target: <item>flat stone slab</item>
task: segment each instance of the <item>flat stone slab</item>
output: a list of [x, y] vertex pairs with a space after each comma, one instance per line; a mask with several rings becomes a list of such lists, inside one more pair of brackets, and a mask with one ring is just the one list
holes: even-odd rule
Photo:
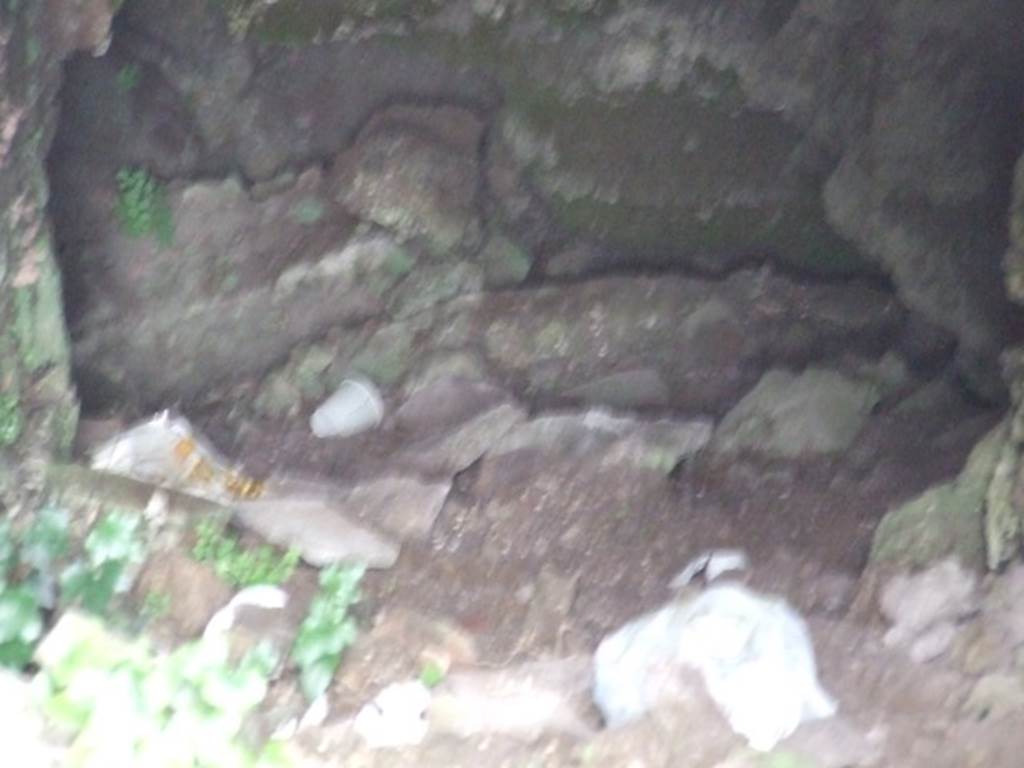
[[340, 512], [337, 504], [318, 499], [271, 499], [236, 503], [233, 507], [239, 524], [278, 546], [298, 549], [303, 560], [313, 566], [322, 567], [342, 563], [359, 563], [371, 569], [390, 568], [397, 560], [400, 548], [398, 544], [385, 536], [353, 522]]
[[878, 387], [874, 383], [845, 376], [837, 371], [821, 369], [808, 369], [798, 374], [775, 368], [764, 374], [761, 379], [723, 419], [714, 436], [713, 447], [718, 454], [746, 450], [787, 458], [840, 452], [852, 443], [880, 398]]
[[668, 472], [682, 459], [697, 452], [709, 442], [713, 424], [707, 417], [681, 421], [667, 419], [648, 421], [620, 415], [601, 409], [591, 409], [586, 411], [558, 413], [539, 417], [511, 429], [488, 453], [488, 458], [498, 458], [515, 453], [529, 451], [568, 459], [600, 454], [602, 464], [634, 464], [640, 467]]
[[402, 452], [401, 461], [425, 473], [454, 474], [465, 469], [486, 454], [512, 429], [526, 420], [526, 410], [515, 403], [505, 402], [482, 412], [448, 432], [421, 440]]
[[450, 481], [428, 482], [409, 477], [397, 476], [385, 476], [361, 483], [352, 488], [343, 505], [347, 512], [363, 521], [378, 527], [402, 541], [413, 539], [421, 540], [427, 538], [451, 488]]

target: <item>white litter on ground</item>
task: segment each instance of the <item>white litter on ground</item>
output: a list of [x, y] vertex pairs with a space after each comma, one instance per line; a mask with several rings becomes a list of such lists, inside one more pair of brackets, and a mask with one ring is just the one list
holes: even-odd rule
[[389, 685], [359, 711], [353, 722], [355, 732], [372, 748], [391, 748], [419, 744], [426, 736], [429, 726], [426, 715], [431, 696], [430, 692], [422, 682], [417, 680]]
[[278, 587], [270, 585], [256, 585], [240, 590], [227, 605], [217, 611], [209, 621], [204, 630], [203, 637], [223, 636], [233, 627], [239, 610], [245, 607], [253, 607], [271, 610], [286, 608], [288, 600], [288, 594]]
[[321, 438], [336, 437], [349, 437], [377, 426], [383, 417], [384, 405], [382, 397], [374, 384], [367, 379], [359, 377], [345, 380], [334, 393], [321, 404], [310, 417], [310, 429], [314, 435]]
[[639, 718], [664, 699], [666, 675], [679, 674], [685, 667], [700, 671], [708, 693], [732, 728], [756, 750], [769, 751], [806, 721], [831, 717], [838, 706], [818, 682], [811, 638], [801, 617], [781, 599], [762, 596], [740, 585], [726, 584], [710, 588], [694, 599], [677, 602], [634, 620], [603, 640], [596, 652], [594, 698], [609, 727], [615, 727]]
[[703, 573], [706, 581], [710, 582], [729, 572], [746, 570], [749, 566], [748, 558], [743, 550], [731, 549], [707, 550], [690, 561], [687, 565], [670, 583], [670, 588], [679, 589], [689, 585], [698, 575]]
[[231, 502], [255, 498], [263, 494], [263, 483], [247, 476], [232, 464], [183, 417], [164, 410], [151, 418], [135, 425], [102, 444], [92, 454], [91, 468], [174, 489], [219, 502]]

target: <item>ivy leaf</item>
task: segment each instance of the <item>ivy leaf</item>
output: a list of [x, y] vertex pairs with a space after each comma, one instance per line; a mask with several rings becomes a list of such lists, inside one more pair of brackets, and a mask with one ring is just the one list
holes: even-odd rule
[[321, 657], [312, 663], [301, 668], [300, 677], [300, 686], [307, 699], [312, 701], [326, 692], [334, 675], [337, 664], [336, 660], [329, 657]]
[[97, 568], [91, 568], [80, 562], [74, 563], [65, 570], [61, 577], [61, 601], [66, 607], [79, 605], [86, 611], [101, 616], [105, 614], [116, 591], [124, 569], [124, 563], [113, 561], [102, 564]]
[[109, 562], [136, 563], [144, 559], [145, 551], [138, 532], [140, 520], [138, 516], [117, 512], [110, 512], [96, 523], [86, 538], [84, 546], [90, 563], [94, 566], [101, 566]]
[[0, 665], [21, 668], [25, 666], [31, 658], [35, 642], [42, 633], [43, 623], [39, 607], [32, 592], [27, 587], [18, 586], [4, 588], [0, 594]]
[[53, 563], [67, 552], [69, 541], [68, 527], [69, 523], [69, 516], [66, 510], [53, 507], [43, 507], [37, 514], [32, 524], [25, 532], [21, 540], [20, 559], [26, 564], [39, 571], [46, 572], [52, 568]]
[[0, 581], [5, 582], [10, 575], [15, 563], [15, 545], [10, 521], [3, 518], [0, 522]]
[[345, 649], [354, 642], [357, 633], [356, 624], [348, 614], [351, 607], [359, 598], [358, 586], [364, 571], [362, 567], [333, 567], [320, 572], [320, 590], [313, 600], [306, 618], [301, 625], [292, 650], [292, 657], [300, 670], [300, 681], [304, 694], [311, 700], [323, 693], [329, 685]]

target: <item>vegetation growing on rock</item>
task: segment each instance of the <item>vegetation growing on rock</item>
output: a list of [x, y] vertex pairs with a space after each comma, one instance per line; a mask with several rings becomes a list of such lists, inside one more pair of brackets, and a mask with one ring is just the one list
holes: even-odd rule
[[12, 445], [16, 442], [21, 433], [22, 427], [22, 417], [18, 398], [10, 394], [0, 394], [0, 448]]
[[342, 652], [356, 640], [356, 624], [350, 613], [350, 608], [360, 599], [359, 584], [365, 571], [360, 567], [332, 567], [321, 572], [319, 579], [320, 588], [299, 631], [291, 656], [299, 667], [302, 690], [310, 700], [316, 699], [326, 691], [341, 659]]
[[226, 533], [223, 526], [216, 521], [207, 519], [200, 522], [196, 529], [196, 541], [192, 551], [193, 557], [200, 562], [211, 563], [219, 577], [232, 587], [243, 587], [264, 584], [275, 585], [284, 583], [290, 578], [299, 561], [299, 550], [292, 549], [282, 554], [267, 545], [250, 548], [242, 547], [235, 538]]
[[118, 188], [117, 215], [124, 234], [134, 237], [153, 236], [162, 245], [167, 246], [172, 243], [174, 234], [173, 221], [163, 187], [143, 168], [122, 168], [117, 174], [116, 179]]

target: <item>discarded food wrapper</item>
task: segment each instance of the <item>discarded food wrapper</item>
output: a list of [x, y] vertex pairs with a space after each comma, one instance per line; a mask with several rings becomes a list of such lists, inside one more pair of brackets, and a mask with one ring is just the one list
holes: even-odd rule
[[315, 410], [310, 419], [310, 428], [314, 435], [321, 438], [332, 437], [348, 437], [375, 427], [380, 423], [384, 412], [383, 401], [375, 385], [366, 378], [351, 378], [343, 381], [336, 391]]
[[93, 452], [92, 469], [123, 476], [209, 500], [231, 509], [238, 524], [283, 548], [295, 548], [305, 562], [320, 567], [341, 563], [362, 564], [370, 568], [389, 568], [397, 560], [400, 547], [398, 543], [368, 526], [350, 520], [345, 507], [346, 492], [334, 486], [285, 477], [267, 481], [252, 478], [230, 463], [183, 417], [164, 411], [103, 443]]
[[768, 751], [805, 721], [831, 717], [838, 705], [819, 684], [811, 639], [802, 618], [781, 599], [764, 596], [737, 584], [725, 584], [710, 588], [693, 599], [673, 603], [637, 619], [605, 638], [596, 652], [594, 698], [608, 725], [614, 727], [641, 717], [664, 698], [665, 676], [689, 668], [699, 670], [709, 695], [734, 730], [758, 751]]
[[707, 550], [691, 560], [687, 565], [670, 583], [670, 587], [674, 589], [680, 589], [690, 584], [697, 576], [702, 574], [707, 582], [713, 581], [723, 574], [732, 571], [746, 570], [749, 564], [746, 554], [741, 550], [731, 549]]
[[91, 468], [174, 489], [219, 502], [228, 502], [257, 498], [263, 495], [265, 489], [262, 481], [250, 477], [230, 464], [184, 417], [165, 411], [130, 428], [102, 444], [93, 452]]
[[359, 711], [354, 720], [354, 729], [371, 748], [389, 748], [419, 744], [426, 735], [429, 727], [426, 715], [431, 696], [429, 689], [419, 680], [389, 685]]

